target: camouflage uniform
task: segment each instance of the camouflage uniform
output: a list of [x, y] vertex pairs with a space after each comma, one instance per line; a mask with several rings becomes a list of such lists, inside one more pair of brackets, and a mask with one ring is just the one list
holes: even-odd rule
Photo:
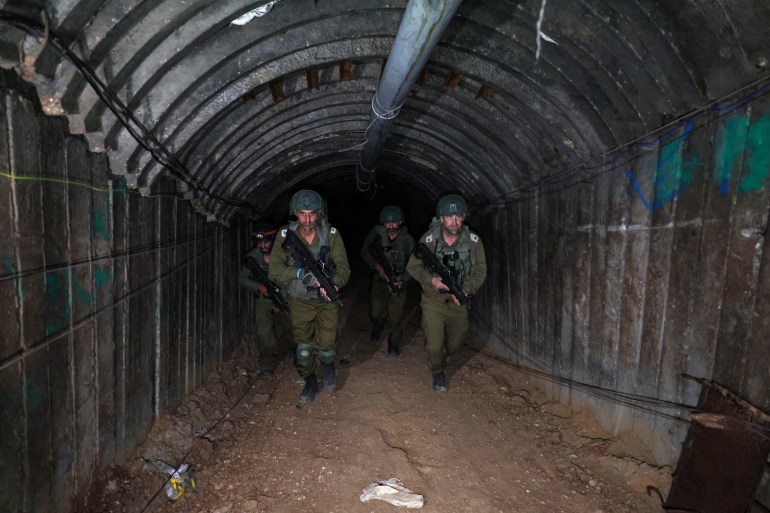
[[[425, 333], [427, 349], [432, 373], [436, 375], [445, 371], [447, 360], [457, 352], [469, 328], [467, 305], [457, 305], [452, 300], [450, 294], [438, 291], [432, 287], [433, 273], [413, 254], [407, 265], [407, 270], [422, 286], [421, 302], [422, 314], [422, 327]], [[462, 290], [470, 295], [475, 294], [486, 279], [486, 263], [484, 247], [479, 237], [466, 226], [461, 227], [459, 237], [452, 246], [446, 244], [443, 237], [441, 223], [436, 220], [429, 231], [422, 235], [418, 242], [426, 244], [433, 252], [438, 261], [453, 269]]]
[[[252, 290], [257, 297], [256, 317], [257, 327], [257, 343], [256, 350], [259, 357], [260, 370], [272, 372], [275, 367], [277, 352], [277, 344], [276, 327], [286, 337], [290, 339], [290, 350], [294, 350], [291, 332], [290, 318], [288, 313], [282, 310], [274, 311], [275, 305], [269, 296], [263, 296], [259, 295], [257, 276], [244, 264], [250, 257], [264, 272], [266, 276], [269, 271], [269, 265], [265, 262], [264, 255], [256, 246], [246, 254], [243, 265], [240, 272], [239, 283], [246, 288]], [[282, 296], [286, 298], [285, 290], [282, 290]]]
[[384, 225], [377, 225], [371, 229], [365, 238], [361, 252], [362, 258], [372, 270], [371, 286], [369, 300], [369, 317], [373, 324], [372, 341], [378, 344], [380, 335], [387, 322], [389, 332], [388, 345], [389, 353], [400, 354], [400, 346], [403, 336], [403, 311], [406, 298], [406, 286], [402, 287], [397, 294], [393, 294], [386, 282], [382, 280], [374, 270], [378, 263], [370, 249], [372, 244], [376, 244], [381, 247], [393, 270], [396, 275], [396, 280], [406, 283], [411, 277], [406, 271], [406, 264], [415, 247], [415, 241], [404, 226], [400, 227], [397, 236], [391, 240]]
[[[288, 230], [298, 231], [298, 222], [280, 228], [273, 248], [269, 273], [269, 278], [286, 286], [291, 314], [292, 331], [297, 344], [297, 358], [295, 367], [301, 377], [306, 378], [316, 373], [316, 352], [322, 363], [333, 364], [338, 344], [337, 337], [337, 327], [339, 319], [339, 304], [319, 299], [317, 288], [308, 288], [297, 276], [299, 269], [290, 254], [282, 247]], [[338, 288], [347, 284], [350, 274], [350, 269], [342, 238], [335, 228], [328, 225], [322, 218], [317, 224], [312, 244], [307, 245], [305, 239], [297, 232], [298, 237], [317, 259], [324, 248], [331, 271], [331, 279]]]

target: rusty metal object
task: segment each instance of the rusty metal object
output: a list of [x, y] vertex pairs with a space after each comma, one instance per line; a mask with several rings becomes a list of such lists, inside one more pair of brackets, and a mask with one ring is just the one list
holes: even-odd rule
[[770, 448], [770, 416], [753, 405], [713, 381], [694, 378], [703, 386], [697, 412], [692, 414], [693, 422], [689, 430], [680, 459], [675, 470], [670, 491], [663, 507], [667, 510], [696, 511], [702, 513], [745, 513], [749, 511], [763, 511], [763, 507], [754, 500], [754, 495], [765, 468]]

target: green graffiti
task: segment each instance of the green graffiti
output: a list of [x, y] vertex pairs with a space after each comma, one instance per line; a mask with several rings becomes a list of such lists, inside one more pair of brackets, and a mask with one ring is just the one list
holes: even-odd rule
[[101, 269], [97, 267], [94, 271], [95, 289], [98, 291], [101, 286], [111, 281], [112, 277], [112, 272], [106, 272]]
[[721, 194], [726, 195], [729, 191], [729, 183], [731, 174], [736, 162], [740, 159], [744, 151], [746, 142], [746, 128], [748, 121], [747, 115], [735, 115], [728, 119], [724, 130], [721, 135], [721, 141], [718, 142], [719, 146], [716, 158], [714, 180], [719, 184]]
[[73, 277], [73, 290], [77, 299], [85, 303], [91, 303], [93, 300], [93, 294], [88, 294], [78, 280]]
[[[71, 299], [65, 286], [63, 286], [55, 273], [48, 273], [45, 277], [45, 286], [47, 293], [47, 314], [46, 318], [50, 320], [46, 325], [46, 337], [63, 329], [69, 325], [71, 310]], [[65, 308], [61, 308], [62, 301]]]
[[739, 191], [755, 191], [760, 189], [764, 181], [770, 172], [770, 116], [763, 116], [750, 127], [747, 137], [747, 146], [746, 150], [748, 155], [746, 162], [747, 171], [745, 176], [739, 185]]
[[110, 242], [110, 235], [106, 225], [106, 221], [105, 221], [107, 217], [106, 212], [106, 204], [105, 208], [97, 212], [94, 219], [94, 226], [97, 232], [105, 242]]
[[692, 129], [692, 125], [688, 124], [680, 137], [662, 147], [657, 165], [656, 176], [654, 187], [655, 208], [659, 208], [666, 202], [678, 196], [693, 180], [693, 176], [691, 162], [683, 166], [682, 148]]

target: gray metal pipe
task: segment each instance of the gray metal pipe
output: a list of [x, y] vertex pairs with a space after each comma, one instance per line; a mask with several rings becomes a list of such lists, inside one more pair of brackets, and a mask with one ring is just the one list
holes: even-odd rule
[[432, 52], [462, 0], [410, 0], [405, 11], [401, 24], [373, 99], [369, 126], [366, 132], [361, 161], [356, 172], [359, 191], [367, 191], [374, 180], [376, 161], [388, 137], [391, 126], [419, 74], [426, 64]]

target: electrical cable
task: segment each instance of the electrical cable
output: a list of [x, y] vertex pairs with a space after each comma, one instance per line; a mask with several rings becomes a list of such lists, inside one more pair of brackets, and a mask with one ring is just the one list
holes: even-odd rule
[[155, 279], [127, 293], [120, 297], [114, 298], [111, 303], [97, 310], [92, 311], [87, 315], [68, 325], [67, 329], [63, 329], [45, 337], [31, 345], [17, 351], [0, 360], [0, 372], [12, 364], [22, 359], [27, 353], [46, 347], [56, 340], [73, 332], [94, 319], [104, 312], [112, 309], [151, 287], [156, 287], [158, 282], [164, 279], [195, 261], [203, 255], [220, 246], [220, 243], [226, 239], [225, 235], [219, 241], [215, 241], [195, 255], [164, 273], [154, 277]]
[[[516, 350], [492, 330], [490, 325], [475, 310], [471, 310], [477, 319], [489, 329], [489, 333], [517, 357], [530, 363], [534, 367], [528, 367], [484, 353], [476, 347], [466, 344], [481, 356], [506, 366], [541, 379], [605, 399], [616, 404], [682, 423], [690, 424], [694, 421], [675, 414], [667, 413], [660, 410], [681, 410], [688, 413], [707, 413], [695, 406], [643, 395], [629, 393], [607, 388], [601, 386], [577, 381], [559, 374], [555, 369], [551, 368]], [[741, 425], [758, 436], [770, 440], [770, 424], [753, 422], [740, 417], [731, 416], [729, 420]], [[684, 374], [683, 378], [692, 378]]]
[[[254, 380], [249, 385], [246, 390], [230, 408], [210, 427], [202, 434], [197, 436], [196, 438], [204, 438], [229, 416], [232, 411], [238, 406], [249, 393], [253, 390]], [[170, 475], [140, 511], [139, 513], [144, 513], [148, 509], [163, 490], [165, 486], [171, 479], [172, 475]], [[178, 469], [184, 462], [192, 450], [192, 443], [191, 446], [182, 457], [179, 463], [173, 468]]]
[[[509, 193], [502, 194], [491, 200], [490, 204], [498, 203], [526, 197], [532, 194], [536, 194], [544, 190], [554, 190], [579, 180], [588, 179], [608, 171], [607, 166], [615, 163], [638, 147], [644, 149], [655, 146], [662, 141], [684, 128], [683, 133], [677, 137], [674, 141], [688, 136], [692, 129], [694, 121], [708, 114], [723, 114], [733, 110], [753, 99], [767, 92], [770, 88], [770, 75], [766, 75], [738, 89], [691, 112], [669, 122], [654, 130], [606, 151], [600, 155], [593, 157], [582, 163], [532, 181]], [[752, 88], [756, 88], [751, 92], [722, 107], [713, 107]], [[661, 134], [651, 140], [645, 140], [659, 133]], [[611, 158], [605, 159], [612, 154]]]
[[182, 237], [176, 237], [154, 241], [150, 243], [132, 246], [123, 250], [112, 252], [108, 254], [93, 256], [77, 260], [48, 265], [17, 272], [4, 274], [0, 274], [0, 284], [4, 281], [15, 280], [41, 273], [47, 273], [80, 267], [80, 266], [94, 263], [105, 260], [115, 260], [149, 253], [158, 250], [162, 250], [171, 247], [175, 247], [195, 241], [204, 242], [215, 234], [200, 235], [192, 234]]
[[138, 190], [134, 190], [123, 187], [109, 188], [95, 186], [89, 183], [63, 178], [46, 176], [20, 175], [11, 174], [0, 171], [0, 176], [15, 181], [46, 182], [63, 184], [64, 185], [71, 185], [83, 187], [96, 192], [102, 192], [106, 193], [119, 192], [137, 194], [145, 198], [178, 198], [177, 194], [168, 194], [142, 195]]
[[100, 98], [114, 114], [137, 143], [150, 153], [154, 160], [163, 166], [175, 177], [191, 188], [224, 205], [251, 210], [256, 214], [254, 207], [249, 203], [216, 194], [209, 190], [192, 175], [183, 163], [138, 120], [132, 111], [125, 106], [116, 93], [103, 83], [91, 68], [69, 49], [59, 36], [49, 30], [47, 22], [44, 26], [25, 18], [5, 12], [0, 11], [0, 20], [34, 37], [46, 37], [56, 51], [62, 56], [71, 62]]

